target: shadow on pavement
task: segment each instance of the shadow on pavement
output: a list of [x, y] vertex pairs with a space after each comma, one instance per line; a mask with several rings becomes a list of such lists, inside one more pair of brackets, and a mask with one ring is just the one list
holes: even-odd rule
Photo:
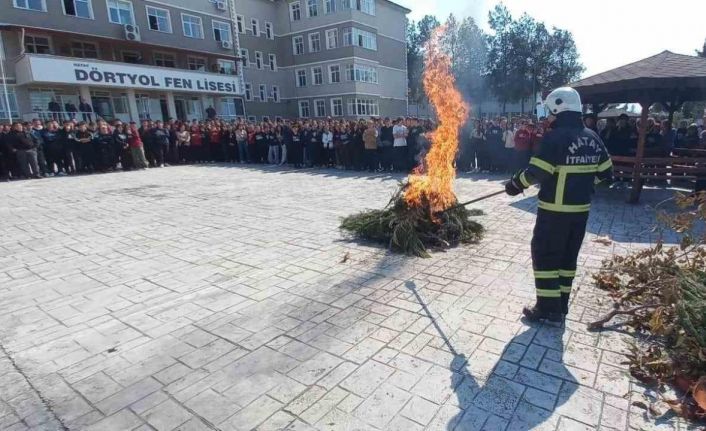
[[[523, 400], [527, 389], [521, 384], [502, 376], [500, 369], [503, 365], [501, 361], [495, 364], [484, 382], [475, 378], [469, 369], [470, 364], [465, 354], [456, 350], [452, 343], [418, 291], [414, 281], [408, 281], [404, 284], [413, 294], [453, 357], [448, 369], [451, 375], [450, 384], [461, 410], [446, 423], [446, 431], [464, 431], [505, 429], [509, 431], [526, 431], [545, 428], [540, 425], [545, 425], [547, 429], [556, 429], [559, 416], [552, 413], [569, 400], [578, 387], [578, 383], [564, 366], [561, 356], [554, 358], [561, 367], [553, 372], [565, 375], [557, 399], [552, 406], [545, 405], [548, 409], [538, 407]], [[529, 345], [538, 332], [547, 329], [552, 332], [552, 338], [558, 338], [560, 345], [565, 326], [550, 326], [536, 325], [517, 335], [505, 345], [502, 358], [510, 346]], [[531, 369], [530, 373], [539, 374]], [[509, 426], [504, 424], [509, 420]]]

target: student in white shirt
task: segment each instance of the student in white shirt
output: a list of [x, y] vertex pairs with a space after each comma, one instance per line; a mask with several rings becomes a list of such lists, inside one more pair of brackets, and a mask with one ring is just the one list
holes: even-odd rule
[[394, 139], [393, 144], [393, 166], [395, 170], [407, 171], [409, 169], [408, 162], [408, 156], [407, 141], [408, 129], [404, 124], [404, 120], [400, 117], [394, 122], [393, 131], [393, 135]]

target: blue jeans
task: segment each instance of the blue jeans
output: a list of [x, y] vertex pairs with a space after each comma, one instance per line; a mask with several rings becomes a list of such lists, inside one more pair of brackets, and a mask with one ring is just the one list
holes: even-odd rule
[[249, 162], [249, 158], [247, 145], [247, 141], [239, 141], [238, 144], [239, 159], [241, 163], [245, 162]]

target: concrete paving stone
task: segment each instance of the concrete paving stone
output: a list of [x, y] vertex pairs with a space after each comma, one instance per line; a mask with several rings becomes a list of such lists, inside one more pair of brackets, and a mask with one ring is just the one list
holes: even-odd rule
[[526, 388], [520, 384], [498, 376], [491, 376], [482, 388], [480, 392], [475, 398], [473, 402], [476, 406], [505, 418], [511, 417], [514, 410], [521, 399], [523, 393]]
[[142, 420], [129, 410], [125, 409], [117, 412], [83, 429], [87, 431], [124, 430], [132, 430], [137, 428], [143, 424]]
[[[72, 429], [118, 430], [155, 429], [139, 417], [148, 414], [162, 428], [183, 417], [179, 430], [229, 429], [411, 430], [596, 429], [686, 429], [677, 419], [655, 423], [621, 397], [634, 385], [623, 362], [630, 335], [607, 331], [597, 334], [586, 331], [585, 324], [606, 311], [605, 294], [596, 291], [589, 276], [614, 249], [620, 252], [646, 247], [644, 234], [655, 221], [649, 206], [672, 194], [652, 189], [643, 195], [647, 208], [624, 205], [620, 191], [598, 192], [590, 217], [566, 329], [550, 325], [526, 326], [519, 321], [520, 308], [534, 299], [529, 240], [537, 207], [532, 190], [523, 198], [498, 197], [478, 203], [486, 231], [482, 244], [459, 247], [423, 260], [394, 255], [374, 245], [340, 241], [339, 217], [386, 203], [402, 175], [362, 177], [345, 171], [295, 171], [255, 166], [245, 168], [216, 165], [207, 167], [182, 166], [166, 169], [11, 183], [0, 186], [0, 200], [5, 206], [0, 254], [0, 318], [4, 346]], [[58, 429], [56, 420], [6, 358], [0, 357], [0, 429]], [[474, 197], [498, 188], [504, 178], [461, 175], [455, 185], [460, 197]], [[449, 347], [405, 283], [412, 282], [453, 348]], [[616, 245], [609, 249], [591, 239], [608, 235]]]
[[354, 414], [366, 422], [381, 429], [385, 429], [388, 423], [402, 408], [411, 397], [408, 392], [388, 384], [383, 384], [355, 410]]
[[439, 407], [437, 404], [417, 396], [413, 396], [400, 412], [400, 415], [410, 419], [422, 425], [425, 425], [429, 423], [436, 413]]
[[261, 396], [250, 404], [239, 411], [218, 426], [222, 428], [238, 431], [249, 431], [257, 427], [269, 417], [280, 409], [283, 405], [277, 401], [265, 395]]
[[147, 378], [123, 389], [95, 404], [99, 410], [108, 416], [138, 401], [148, 395], [161, 389], [161, 384], [152, 378]]
[[142, 417], [153, 427], [159, 431], [170, 431], [189, 420], [194, 416], [173, 400], [169, 399], [164, 402], [141, 414]]
[[373, 393], [375, 389], [391, 375], [395, 370], [391, 367], [369, 359], [341, 383], [341, 387], [362, 397], [367, 397]]
[[320, 352], [307, 361], [301, 364], [288, 373], [288, 376], [306, 385], [311, 385], [315, 383], [333, 369], [343, 362], [341, 359], [326, 352]]

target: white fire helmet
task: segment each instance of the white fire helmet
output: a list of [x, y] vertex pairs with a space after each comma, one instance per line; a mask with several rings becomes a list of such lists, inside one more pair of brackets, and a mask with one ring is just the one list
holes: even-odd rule
[[549, 114], [556, 115], [562, 112], [575, 112], [582, 113], [582, 106], [579, 93], [575, 89], [568, 87], [561, 87], [552, 91], [547, 97], [545, 101], [545, 105]]

